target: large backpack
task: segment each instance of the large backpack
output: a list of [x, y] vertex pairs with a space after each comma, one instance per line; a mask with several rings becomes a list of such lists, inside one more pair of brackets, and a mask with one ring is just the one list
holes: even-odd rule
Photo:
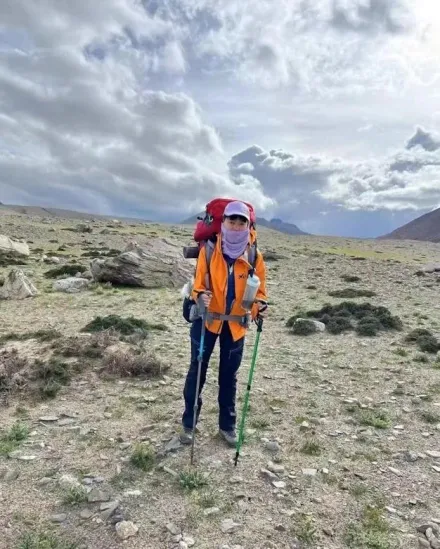
[[[217, 235], [221, 230], [221, 224], [223, 219], [224, 211], [228, 203], [237, 199], [217, 198], [212, 200], [207, 205], [203, 217], [198, 217], [198, 221], [195, 228], [193, 237], [197, 245], [184, 247], [183, 254], [185, 258], [198, 258], [201, 248], [205, 247], [208, 274], [206, 282], [207, 289], [210, 289], [210, 264], [217, 240]], [[250, 274], [254, 272], [257, 256], [256, 219], [255, 210], [251, 204], [245, 202], [249, 209], [250, 215], [251, 244], [248, 251], [248, 261], [251, 265]], [[183, 291], [184, 300], [183, 305], [183, 316], [189, 322], [193, 322], [197, 318], [196, 305], [190, 296], [192, 284], [187, 284]]]
[[[202, 247], [210, 240], [215, 242], [217, 234], [221, 231], [221, 224], [223, 219], [224, 211], [227, 205], [236, 199], [221, 198], [217, 198], [210, 201], [206, 206], [203, 216], [197, 216], [198, 221], [195, 228], [193, 237], [198, 246], [185, 246], [183, 254], [185, 258], [197, 258]], [[249, 203], [245, 202], [250, 212], [250, 230], [256, 238], [256, 217], [254, 207]]]

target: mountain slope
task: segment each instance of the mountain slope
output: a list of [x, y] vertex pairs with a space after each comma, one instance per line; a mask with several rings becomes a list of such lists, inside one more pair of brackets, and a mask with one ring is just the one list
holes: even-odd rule
[[383, 236], [377, 237], [381, 239], [418, 240], [423, 241], [440, 242], [440, 208], [427, 213]]
[[[263, 226], [270, 229], [286, 234], [295, 235], [305, 235], [310, 234], [303, 231], [298, 227], [295, 224], [284, 222], [280, 219], [275, 218], [270, 220], [263, 218], [257, 217], [257, 226]], [[180, 223], [186, 225], [195, 225], [198, 221], [198, 217], [197, 215], [186, 219]], [[203, 215], [202, 211], [199, 215], [201, 216]]]
[[150, 222], [145, 219], [126, 217], [114, 215], [104, 215], [65, 209], [39, 206], [27, 206], [11, 204], [5, 204], [0, 202], [0, 214], [3, 212], [12, 212], [23, 215], [49, 217], [84, 220], [101, 219], [116, 219], [121, 221], [137, 223]]

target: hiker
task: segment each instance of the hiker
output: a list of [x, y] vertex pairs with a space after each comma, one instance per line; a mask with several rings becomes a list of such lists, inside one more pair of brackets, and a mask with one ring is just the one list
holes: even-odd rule
[[[218, 379], [219, 429], [220, 434], [231, 447], [236, 445], [236, 411], [235, 406], [237, 373], [242, 360], [246, 332], [250, 324], [259, 314], [262, 318], [267, 314], [266, 269], [262, 254], [258, 249], [255, 254], [255, 273], [261, 282], [249, 315], [241, 305], [251, 266], [248, 261], [250, 246], [255, 241], [255, 232], [250, 226], [250, 211], [244, 202], [232, 201], [225, 207], [221, 224], [221, 230], [217, 236], [210, 262], [209, 275], [207, 268], [206, 246], [201, 248], [198, 258], [191, 296], [199, 304], [201, 299], [208, 313], [204, 342], [197, 415], [197, 422], [202, 404], [201, 394], [206, 378], [209, 361], [217, 339], [220, 344], [220, 359]], [[183, 429], [179, 439], [184, 444], [191, 444], [193, 433], [193, 419], [197, 380], [199, 348], [203, 321], [200, 317], [192, 323], [190, 332], [191, 340], [191, 360], [183, 392], [185, 404], [182, 420]], [[232, 320], [215, 319], [220, 315], [235, 316]]]

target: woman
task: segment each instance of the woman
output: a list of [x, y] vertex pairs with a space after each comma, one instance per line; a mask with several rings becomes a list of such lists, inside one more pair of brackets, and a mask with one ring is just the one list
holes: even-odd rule
[[[220, 234], [217, 240], [212, 256], [208, 275], [205, 248], [201, 249], [198, 259], [193, 287], [192, 296], [195, 301], [201, 300], [208, 311], [204, 344], [197, 415], [198, 420], [202, 404], [201, 394], [206, 378], [209, 361], [217, 339], [220, 339], [220, 359], [218, 380], [219, 428], [220, 434], [231, 447], [236, 445], [236, 412], [235, 408], [237, 372], [242, 360], [245, 337], [249, 324], [246, 320], [246, 310], [241, 306], [249, 271], [252, 267], [247, 260], [247, 253], [255, 238], [250, 228], [250, 213], [248, 208], [243, 202], [233, 201], [226, 206]], [[191, 325], [191, 361], [184, 388], [185, 409], [182, 418], [183, 431], [180, 438], [182, 443], [189, 445], [192, 441], [193, 419], [198, 367], [198, 357], [202, 326], [200, 318]], [[251, 310], [251, 316], [254, 320], [257, 315], [265, 316], [267, 309], [266, 280], [266, 267], [261, 253], [257, 249], [255, 273], [260, 280], [255, 302]], [[222, 320], [215, 317], [221, 315], [233, 316], [234, 320]], [[209, 291], [207, 287], [207, 275], [209, 279]]]

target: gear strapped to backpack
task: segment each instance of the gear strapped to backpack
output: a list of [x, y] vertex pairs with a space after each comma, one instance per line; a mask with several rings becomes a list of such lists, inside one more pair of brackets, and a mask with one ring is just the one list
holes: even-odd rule
[[[196, 226], [194, 234], [194, 239], [198, 245], [191, 247], [184, 247], [184, 252], [183, 254], [185, 258], [198, 258], [201, 248], [205, 246], [205, 251], [207, 266], [207, 272], [206, 289], [210, 290], [210, 264], [217, 240], [217, 234], [221, 232], [221, 225], [225, 208], [228, 203], [235, 200], [219, 198], [213, 200], [207, 204], [204, 217], [200, 218]], [[185, 285], [183, 292], [183, 315], [186, 321], [192, 323], [201, 316], [198, 304], [191, 298], [192, 286], [192, 280]], [[250, 203], [244, 203], [248, 206], [250, 213], [250, 228], [253, 233], [255, 238], [247, 251], [247, 260], [251, 266], [250, 273], [252, 275], [255, 269], [257, 255], [256, 226], [256, 218], [254, 209]], [[224, 320], [235, 320], [243, 323], [243, 317], [235, 317], [223, 315], [215, 315], [215, 319]]]

